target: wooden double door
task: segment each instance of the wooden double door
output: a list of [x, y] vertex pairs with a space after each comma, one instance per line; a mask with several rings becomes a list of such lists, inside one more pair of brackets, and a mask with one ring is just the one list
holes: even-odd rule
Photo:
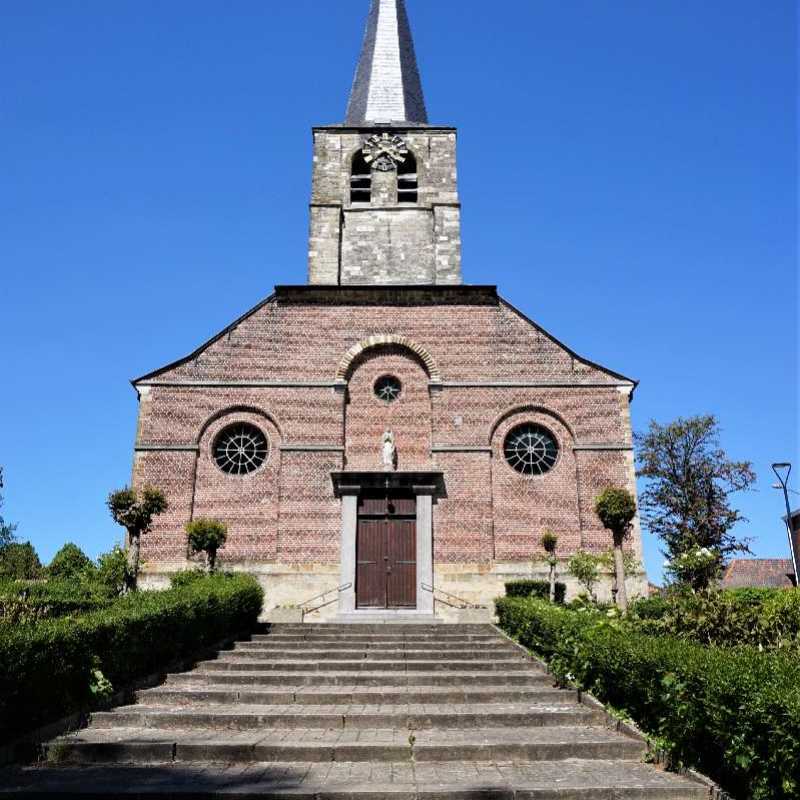
[[359, 497], [356, 545], [356, 607], [364, 609], [416, 609], [416, 497], [411, 493], [373, 492]]

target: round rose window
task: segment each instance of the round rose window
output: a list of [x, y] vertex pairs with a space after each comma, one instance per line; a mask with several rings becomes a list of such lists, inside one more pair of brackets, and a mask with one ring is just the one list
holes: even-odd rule
[[510, 466], [523, 475], [530, 476], [542, 475], [550, 471], [557, 461], [559, 450], [558, 444], [553, 435], [544, 427], [534, 424], [524, 424], [515, 428], [507, 435], [504, 446], [504, 455]]
[[219, 434], [214, 445], [213, 456], [217, 465], [223, 472], [233, 475], [245, 475], [253, 472], [265, 463], [268, 453], [268, 443], [264, 434], [255, 426], [248, 423], [237, 423], [226, 428]]

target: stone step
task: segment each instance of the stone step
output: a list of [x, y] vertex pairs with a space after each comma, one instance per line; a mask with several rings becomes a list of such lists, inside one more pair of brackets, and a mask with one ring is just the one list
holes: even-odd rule
[[313, 623], [287, 624], [274, 624], [262, 633], [291, 633], [295, 634], [322, 633], [341, 635], [351, 634], [379, 633], [384, 634], [398, 632], [404, 634], [428, 634], [434, 636], [442, 635], [465, 634], [499, 635], [497, 630], [492, 624], [458, 624], [438, 625], [405, 623], [401, 626], [388, 626], [384, 623], [355, 625], [330, 623]]
[[377, 729], [307, 729], [257, 730], [245, 732], [146, 728], [91, 728], [56, 740], [45, 747], [47, 758], [62, 763], [135, 763], [206, 762], [246, 763], [280, 761], [306, 761], [403, 762], [497, 760], [504, 762], [579, 759], [605, 759], [638, 760], [645, 754], [644, 744], [602, 727], [553, 727], [464, 729], [397, 730]]
[[510, 640], [494, 637], [399, 637], [393, 638], [372, 636], [366, 637], [332, 636], [289, 637], [276, 635], [259, 638], [252, 638], [240, 643], [252, 647], [317, 647], [323, 649], [334, 647], [361, 647], [368, 649], [381, 647], [391, 649], [427, 649], [431, 647], [442, 648], [471, 649], [477, 647], [514, 646]]
[[442, 704], [365, 705], [359, 704], [325, 705], [253, 705], [243, 703], [219, 706], [215, 708], [135, 705], [92, 715], [92, 728], [124, 728], [260, 730], [273, 728], [288, 729], [386, 729], [415, 731], [436, 728], [452, 729], [546, 727], [585, 725], [604, 721], [606, 716], [573, 701], [554, 703], [527, 703], [487, 704], [476, 710], [473, 706]]
[[203, 662], [199, 665], [206, 671], [278, 671], [291, 672], [295, 671], [340, 672], [360, 672], [364, 671], [381, 672], [444, 671], [479, 671], [483, 672], [528, 670], [532, 667], [529, 662], [521, 658], [517, 660], [498, 659], [490, 660], [390, 660], [385, 661], [374, 659], [348, 660], [293, 661], [287, 660], [276, 661], [252, 658], [245, 658], [229, 653], [222, 653], [218, 659]]
[[389, 641], [355, 641], [332, 638], [328, 639], [274, 639], [268, 638], [236, 643], [236, 650], [293, 650], [297, 651], [314, 650], [362, 650], [366, 651], [379, 650], [472, 650], [484, 651], [518, 649], [510, 642], [500, 639], [469, 640], [460, 638], [447, 641], [432, 639], [425, 641], [418, 641], [402, 639], [396, 639]]
[[97, 800], [115, 800], [120, 797], [134, 796], [151, 800], [174, 800], [190, 792], [193, 800], [209, 800], [230, 794], [239, 800], [437, 800], [633, 800], [700, 800], [708, 797], [708, 789], [695, 782], [633, 762], [595, 759], [508, 764], [485, 761], [422, 762], [413, 764], [352, 762], [255, 763], [216, 769], [180, 763], [141, 767], [111, 766], [13, 768], [0, 773], [0, 796], [39, 797], [43, 800], [88, 797]]
[[145, 704], [165, 705], [216, 704], [250, 703], [264, 705], [293, 703], [300, 705], [382, 704], [387, 705], [413, 703], [456, 703], [460, 704], [565, 702], [577, 699], [577, 692], [546, 686], [514, 689], [503, 686], [484, 686], [471, 689], [460, 689], [448, 686], [394, 687], [379, 687], [355, 689], [350, 687], [319, 686], [299, 691], [273, 691], [256, 689], [243, 685], [214, 684], [207, 686], [197, 686], [190, 683], [184, 689], [175, 685], [158, 687], [137, 692], [137, 700]]
[[356, 658], [370, 660], [393, 661], [430, 661], [451, 660], [464, 661], [529, 660], [519, 649], [505, 648], [498, 650], [475, 649], [471, 650], [441, 649], [360, 649], [356, 650], [346, 649], [326, 649], [308, 648], [286, 649], [238, 648], [220, 653], [220, 658], [260, 659], [296, 661], [301, 660], [308, 661], [333, 660], [344, 661]]
[[202, 667], [198, 670], [169, 677], [166, 685], [225, 685], [279, 686], [285, 688], [316, 686], [322, 683], [335, 686], [358, 687], [446, 686], [457, 687], [471, 687], [482, 686], [490, 680], [493, 684], [500, 682], [507, 686], [553, 685], [553, 678], [543, 671], [533, 669], [511, 672], [473, 672], [469, 670], [428, 672], [420, 671], [410, 672], [334, 671], [321, 673], [311, 667], [290, 672], [277, 670], [207, 670]]
[[448, 633], [444, 630], [435, 634], [406, 633], [400, 630], [395, 632], [377, 633], [362, 633], [357, 631], [334, 633], [319, 632], [297, 633], [286, 633], [252, 634], [249, 641], [295, 641], [299, 642], [308, 641], [330, 641], [377, 642], [416, 641], [425, 643], [441, 641], [446, 642], [485, 642], [508, 641], [505, 637], [494, 631], [483, 633]]

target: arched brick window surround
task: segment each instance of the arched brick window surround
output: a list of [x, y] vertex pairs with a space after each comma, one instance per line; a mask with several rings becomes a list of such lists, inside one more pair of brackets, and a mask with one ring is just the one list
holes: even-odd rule
[[238, 405], [224, 408], [216, 412], [207, 419], [201, 427], [195, 440], [195, 444], [200, 444], [208, 428], [218, 420], [224, 417], [234, 417], [229, 421], [236, 422], [235, 415], [244, 414], [252, 414], [260, 417], [267, 421], [277, 432], [281, 439], [283, 438], [283, 433], [277, 421], [268, 413], [263, 410], [256, 407], [244, 405]]
[[575, 438], [574, 431], [570, 425], [562, 416], [548, 408], [536, 405], [529, 405], [515, 407], [504, 412], [492, 425], [490, 430], [488, 443], [491, 445], [495, 439], [495, 435], [499, 427], [507, 420], [512, 417], [520, 417], [519, 422], [525, 422], [524, 415], [529, 414], [550, 417], [557, 421], [568, 432], [574, 444]]
[[438, 383], [442, 381], [441, 374], [433, 358], [427, 350], [408, 337], [392, 334], [377, 334], [367, 338], [351, 348], [341, 360], [336, 373], [336, 381], [346, 383], [349, 379], [354, 363], [367, 349], [389, 345], [404, 348], [410, 351], [421, 361], [428, 375], [430, 381]]

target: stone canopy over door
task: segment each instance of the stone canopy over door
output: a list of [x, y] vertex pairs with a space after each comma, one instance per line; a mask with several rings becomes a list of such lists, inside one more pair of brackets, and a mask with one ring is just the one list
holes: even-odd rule
[[342, 502], [339, 609], [340, 615], [379, 610], [431, 614], [433, 610], [433, 500], [444, 495], [444, 482], [442, 472], [333, 472], [332, 477], [335, 494]]

